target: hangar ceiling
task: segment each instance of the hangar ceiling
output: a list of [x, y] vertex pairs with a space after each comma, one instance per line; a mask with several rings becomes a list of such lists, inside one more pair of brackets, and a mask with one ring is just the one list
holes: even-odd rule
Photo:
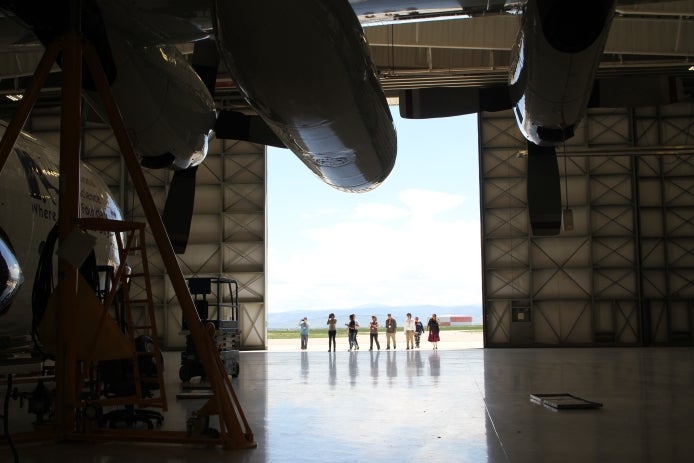
[[[510, 52], [520, 24], [518, 15], [496, 14], [474, 18], [386, 25], [366, 27], [365, 31], [372, 49], [372, 56], [380, 72], [383, 85], [386, 90], [432, 86], [506, 85]], [[599, 76], [650, 73], [686, 76], [694, 53], [694, 2], [688, 1], [621, 7], [613, 22], [599, 72]]]
[[[384, 24], [376, 23], [363, 27], [370, 46], [372, 58], [383, 86], [388, 96], [395, 97], [400, 89], [433, 86], [475, 86], [504, 85], [507, 80], [509, 54], [519, 27], [519, 15], [495, 14], [470, 18], [455, 17], [448, 19], [420, 22], [395, 21]], [[694, 0], [682, 0], [648, 3], [619, 7], [612, 26], [605, 53], [600, 65], [599, 76], [652, 73], [680, 76], [688, 88], [693, 87], [690, 68], [694, 63]], [[0, 94], [14, 94], [24, 89], [28, 78], [33, 72], [44, 50], [39, 44], [24, 41], [19, 45], [0, 47]], [[224, 106], [245, 106], [233, 83], [224, 71], [220, 70], [217, 86], [217, 100]], [[19, 35], [16, 24], [8, 18], [0, 17], [4, 37], [14, 37]], [[56, 77], [44, 92], [44, 100], [55, 102], [59, 81]], [[182, 45], [181, 50], [192, 53], [192, 45]]]
[[[480, 114], [480, 149], [486, 325], [484, 338], [488, 346], [594, 344], [637, 344], [649, 339], [662, 343], [691, 342], [694, 295], [689, 301], [688, 269], [682, 269], [676, 277], [662, 269], [687, 267], [686, 259], [671, 258], [676, 254], [692, 255], [687, 215], [694, 216], [694, 201], [688, 201], [688, 187], [674, 186], [668, 166], [679, 165], [686, 177], [691, 153], [684, 151], [663, 152], [668, 146], [689, 147], [691, 107], [683, 103], [677, 116], [669, 117], [671, 109], [651, 108], [646, 115], [628, 110], [591, 112], [585, 122], [585, 131], [570, 143], [567, 160], [569, 182], [562, 185], [567, 197], [576, 199], [577, 228], [569, 236], [548, 244], [527, 235], [522, 159], [513, 156], [523, 144], [510, 113]], [[266, 347], [266, 242], [265, 151], [262, 145], [218, 140], [213, 143], [199, 179], [190, 249], [180, 260], [185, 275], [228, 275], [240, 281], [241, 323], [244, 349]], [[377, 73], [390, 102], [396, 104], [398, 90], [434, 86], [490, 86], [506, 84], [510, 50], [519, 25], [518, 16], [493, 14], [487, 16], [423, 22], [395, 22], [365, 27]], [[680, 77], [686, 97], [694, 95], [694, 71], [690, 71], [694, 49], [694, 0], [627, 6], [618, 12], [599, 71], [600, 76], [659, 74]], [[129, 220], [144, 220], [108, 126], [86, 110], [84, 144], [85, 160], [100, 171], [117, 195]], [[44, 49], [24, 42], [19, 53], [16, 46], [0, 49], [0, 96], [22, 93]], [[182, 347], [180, 314], [164, 268], [150, 255], [156, 305], [162, 319], [164, 346]], [[57, 141], [59, 126], [59, 69], [55, 69], [26, 128]], [[218, 75], [216, 100], [220, 107], [248, 108], [226, 73]], [[146, 171], [149, 184], [160, 208], [170, 181], [170, 172]], [[651, 192], [666, 191], [655, 204], [634, 202], [634, 187]], [[0, 117], [9, 118], [17, 104], [5, 98], [0, 99]], [[664, 217], [640, 227], [641, 236], [632, 231], [639, 217]], [[531, 325], [516, 324], [527, 310], [534, 311]], [[647, 142], [634, 130], [634, 124], [648, 125]], [[547, 287], [563, 287], [568, 281], [574, 289], [547, 294]], [[675, 290], [645, 297], [667, 283]], [[12, 34], [12, 24], [2, 17], [3, 34]], [[668, 137], [674, 123], [680, 136]], [[653, 321], [647, 328], [643, 323], [646, 313]], [[672, 230], [677, 239], [666, 238]], [[650, 169], [651, 174], [637, 174]]]

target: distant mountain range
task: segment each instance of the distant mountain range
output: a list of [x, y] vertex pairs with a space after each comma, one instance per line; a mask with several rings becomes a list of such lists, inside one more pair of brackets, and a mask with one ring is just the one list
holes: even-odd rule
[[325, 327], [329, 313], [334, 313], [338, 321], [338, 328], [348, 321], [350, 314], [354, 313], [357, 319], [363, 327], [367, 326], [371, 319], [371, 315], [376, 315], [380, 323], [386, 319], [389, 312], [399, 322], [404, 322], [407, 312], [412, 313], [413, 317], [418, 316], [425, 324], [433, 312], [439, 315], [456, 315], [471, 316], [474, 324], [482, 324], [482, 307], [478, 305], [451, 306], [419, 305], [417, 306], [399, 306], [395, 307], [385, 306], [377, 306], [359, 307], [348, 309], [329, 309], [318, 311], [311, 311], [299, 310], [275, 313], [268, 313], [268, 329], [293, 329], [298, 327], [298, 323], [303, 317], [307, 317], [312, 328], [320, 328]]

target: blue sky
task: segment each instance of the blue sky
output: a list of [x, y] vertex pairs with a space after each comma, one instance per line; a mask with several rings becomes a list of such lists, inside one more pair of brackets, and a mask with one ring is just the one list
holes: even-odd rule
[[398, 107], [391, 107], [398, 136], [398, 151], [394, 169], [383, 184], [368, 193], [352, 194], [337, 191], [321, 182], [287, 149], [268, 148], [268, 273], [267, 306], [269, 313], [293, 310], [323, 310], [331, 308], [348, 308], [374, 304], [393, 305], [431, 304], [448, 306], [455, 305], [481, 304], [479, 192], [476, 115], [427, 120], [407, 120], [399, 118]]

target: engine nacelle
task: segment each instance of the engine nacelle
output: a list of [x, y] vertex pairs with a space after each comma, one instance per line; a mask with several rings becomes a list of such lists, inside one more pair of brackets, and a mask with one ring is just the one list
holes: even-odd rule
[[14, 298], [24, 282], [24, 276], [18, 261], [9, 245], [3, 237], [2, 229], [0, 232], [0, 316], [4, 314], [9, 308]]
[[322, 180], [337, 189], [354, 192], [371, 190], [384, 181], [394, 166], [397, 142], [392, 117], [369, 55], [367, 42], [356, 16], [347, 1], [300, 0], [291, 2], [235, 1], [216, 1], [217, 35], [220, 53], [244, 97], [279, 138]]
[[[137, 42], [131, 38], [144, 34], [135, 21], [129, 29], [124, 29], [128, 23], [127, 12], [111, 2], [101, 2], [108, 41], [116, 74], [110, 86], [134, 146], [144, 166], [154, 168], [171, 166], [181, 169], [199, 165], [205, 158], [216, 119], [215, 103], [206, 86], [177, 48], [172, 45], [149, 44], [144, 40]], [[101, 101], [97, 92], [84, 92], [92, 106], [105, 118]]]
[[515, 102], [514, 112], [520, 129], [528, 140], [538, 145], [554, 145], [571, 137], [575, 127], [583, 117], [590, 97], [598, 66], [609, 32], [614, 10], [614, 1], [590, 0], [578, 4], [561, 0], [528, 0], [518, 37], [512, 53], [515, 61], [511, 63], [509, 79], [511, 99]]

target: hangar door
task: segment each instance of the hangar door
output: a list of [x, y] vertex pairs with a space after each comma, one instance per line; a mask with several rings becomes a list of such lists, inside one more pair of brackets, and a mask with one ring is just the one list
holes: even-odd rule
[[564, 230], [557, 236], [532, 236], [528, 221], [525, 144], [511, 112], [481, 114], [479, 122], [482, 230], [483, 300], [485, 347], [531, 346], [694, 345], [694, 106], [688, 102], [656, 108], [591, 110], [566, 145], [556, 149], [561, 178], [562, 207], [573, 211], [573, 230]]

